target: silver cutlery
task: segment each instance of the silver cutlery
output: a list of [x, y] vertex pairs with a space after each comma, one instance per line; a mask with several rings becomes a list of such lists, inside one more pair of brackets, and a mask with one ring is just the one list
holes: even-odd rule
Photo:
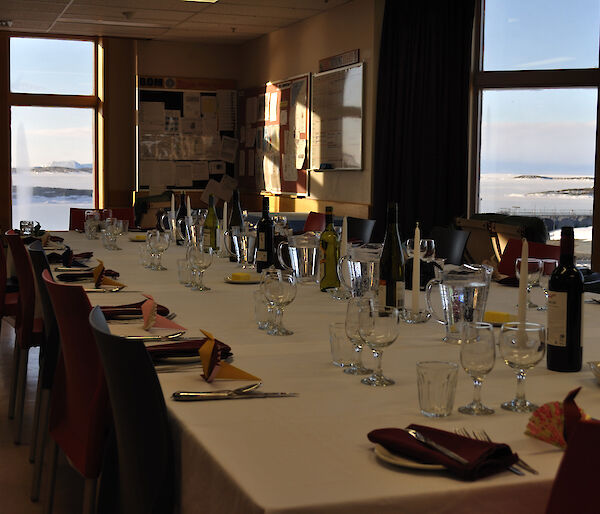
[[468, 461], [459, 455], [447, 448], [441, 445], [429, 438], [425, 436], [421, 433], [413, 429], [404, 428], [403, 430], [420, 442], [429, 447], [462, 464], [468, 464]]
[[[109, 324], [139, 324], [144, 316], [140, 315], [126, 315], [128, 316], [123, 318], [119, 317], [113, 318], [108, 321]], [[172, 320], [176, 317], [176, 313], [171, 313], [164, 318]]]
[[[119, 292], [126, 286], [115, 286], [117, 287], [107, 288], [86, 288], [83, 290], [87, 293], [112, 293]], [[123, 292], [134, 293], [141, 293], [144, 291], [135, 290], [127, 290]]]
[[167, 335], [151, 335], [129, 336], [121, 336], [129, 340], [146, 341], [152, 341], [154, 342], [163, 341], [182, 340], [178, 338], [180, 338], [186, 331], [180, 331]]
[[176, 401], [196, 401], [219, 400], [240, 399], [263, 398], [272, 398], [295, 397], [299, 395], [297, 393], [279, 392], [251, 392], [243, 394], [234, 395], [227, 393], [203, 392], [177, 391], [173, 393], [172, 398]]
[[[517, 465], [529, 472], [533, 474], [539, 474], [539, 472], [533, 468], [524, 461], [519, 457], [519, 460], [517, 461]], [[490, 437], [485, 430], [480, 430], [479, 435], [482, 439], [480, 440], [484, 440], [488, 442], [492, 442], [491, 438]]]

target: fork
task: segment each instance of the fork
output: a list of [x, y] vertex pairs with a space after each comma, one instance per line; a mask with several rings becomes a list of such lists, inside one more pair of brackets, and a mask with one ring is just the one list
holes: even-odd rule
[[[455, 429], [456, 433], [465, 437], [472, 439], [491, 442], [490, 438], [482, 439], [483, 436], [481, 436], [474, 431], [471, 434], [466, 428]], [[522, 476], [525, 474], [520, 470], [514, 466], [507, 467], [507, 469], [515, 474]]]
[[[540, 474], [537, 470], [533, 468], [524, 461], [519, 457], [519, 460], [517, 461], [517, 465], [529, 472], [533, 474]], [[492, 442], [491, 438], [490, 437], [485, 430], [480, 430], [479, 435], [482, 439], [480, 440], [486, 440], [484, 441]]]

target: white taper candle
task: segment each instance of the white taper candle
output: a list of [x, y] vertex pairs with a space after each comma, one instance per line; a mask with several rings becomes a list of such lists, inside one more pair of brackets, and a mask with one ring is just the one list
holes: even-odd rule
[[414, 234], [413, 266], [412, 275], [412, 309], [415, 314], [420, 310], [419, 302], [420, 284], [420, 230], [418, 222], [417, 222]]

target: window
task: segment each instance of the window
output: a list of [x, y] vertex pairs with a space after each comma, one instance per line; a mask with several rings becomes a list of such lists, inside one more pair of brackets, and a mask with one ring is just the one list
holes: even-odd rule
[[47, 230], [68, 230], [70, 207], [94, 208], [96, 148], [95, 124], [98, 102], [96, 94], [96, 44], [92, 41], [10, 37], [10, 80], [11, 146], [12, 210], [13, 227], [18, 228], [20, 220], [37, 220]]
[[[553, 238], [558, 238], [560, 233], [551, 231], [566, 223], [576, 226], [576, 238], [589, 243], [578, 247], [578, 253], [590, 255], [595, 189], [598, 115], [600, 12], [600, 4], [595, 0], [568, 2], [561, 0], [482, 0], [476, 23], [476, 40], [480, 41], [474, 58], [472, 117], [470, 211], [533, 215], [543, 218]], [[600, 251], [593, 260], [600, 265]]]

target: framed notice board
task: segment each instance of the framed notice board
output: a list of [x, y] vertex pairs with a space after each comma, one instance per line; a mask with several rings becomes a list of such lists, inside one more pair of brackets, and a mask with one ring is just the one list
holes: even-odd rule
[[170, 79], [160, 80], [142, 76], [138, 92], [139, 97], [138, 142], [138, 190], [161, 191], [168, 189], [206, 189], [222, 198], [227, 199], [236, 184], [233, 177], [239, 142], [235, 137], [237, 117], [237, 91], [225, 88], [234, 84], [219, 83], [201, 79]]
[[363, 97], [363, 62], [353, 65], [312, 75], [312, 102], [310, 153], [310, 170], [362, 170], [362, 119]]
[[238, 166], [238, 182], [244, 189], [254, 191], [264, 191], [277, 194], [291, 194], [306, 195], [308, 188], [308, 168], [309, 125], [310, 111], [309, 107], [310, 89], [309, 74], [271, 83], [259, 88], [248, 89], [240, 92], [238, 108], [240, 128], [240, 148]]

